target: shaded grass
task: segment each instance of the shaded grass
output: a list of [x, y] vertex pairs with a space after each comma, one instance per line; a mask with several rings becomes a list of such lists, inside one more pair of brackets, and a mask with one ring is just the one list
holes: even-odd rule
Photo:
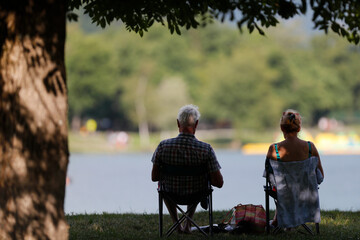
[[[104, 213], [102, 214], [68, 215], [66, 217], [70, 227], [69, 233], [70, 239], [85, 239], [98, 239], [102, 240], [121, 239], [159, 239], [158, 222], [158, 214], [112, 214]], [[232, 235], [228, 233], [215, 234], [212, 239], [278, 239], [276, 240], [287, 239], [360, 239], [360, 212], [326, 211], [322, 211], [322, 221], [320, 224], [320, 235], [315, 236], [305, 235], [295, 231], [282, 233], [275, 236], [263, 234], [257, 235]], [[195, 221], [202, 225], [208, 225], [208, 217], [207, 212], [197, 212], [195, 216]], [[181, 235], [174, 233], [169, 239], [201, 239], [200, 233], [194, 233], [190, 235]], [[220, 223], [225, 215], [226, 211], [216, 211], [214, 214], [214, 223]], [[171, 226], [171, 220], [169, 215], [164, 215], [164, 230]], [[313, 224], [308, 225], [314, 228]]]

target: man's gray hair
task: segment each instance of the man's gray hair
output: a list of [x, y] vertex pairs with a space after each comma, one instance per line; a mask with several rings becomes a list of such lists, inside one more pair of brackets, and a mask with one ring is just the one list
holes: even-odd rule
[[200, 117], [200, 113], [197, 106], [190, 104], [191, 105], [186, 105], [180, 108], [178, 113], [178, 117], [177, 118], [181, 126], [194, 126], [196, 122], [197, 121], [198, 121]]

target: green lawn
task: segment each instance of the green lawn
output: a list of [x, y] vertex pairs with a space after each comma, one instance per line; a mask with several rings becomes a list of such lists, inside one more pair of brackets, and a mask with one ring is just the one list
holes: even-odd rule
[[[74, 215], [67, 215], [67, 220], [70, 227], [69, 232], [70, 239], [85, 239], [83, 240], [98, 239], [108, 240], [115, 239], [160, 239], [158, 235], [158, 214], [112, 214], [102, 213], [104, 214]], [[212, 239], [275, 239], [279, 240], [298, 239], [360, 239], [360, 212], [326, 211], [322, 211], [322, 220], [320, 224], [320, 235], [315, 236], [305, 235], [296, 231], [288, 232], [284, 232], [277, 235], [269, 235], [264, 234], [258, 235], [232, 235], [228, 233], [215, 234]], [[190, 235], [181, 235], [174, 233], [169, 239], [201, 239], [200, 233], [194, 233]], [[198, 212], [195, 216], [195, 221], [203, 225], [207, 225], [207, 212]], [[225, 211], [216, 211], [214, 214], [214, 223], [220, 223], [226, 213]], [[169, 227], [171, 223], [170, 217], [165, 214], [164, 219], [165, 226]], [[311, 223], [309, 227], [314, 227]]]

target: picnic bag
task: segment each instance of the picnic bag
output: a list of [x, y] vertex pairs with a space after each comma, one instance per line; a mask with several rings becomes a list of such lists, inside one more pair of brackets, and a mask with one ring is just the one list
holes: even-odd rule
[[222, 222], [222, 224], [228, 225], [232, 225], [234, 227], [241, 227], [243, 232], [250, 233], [250, 232], [255, 233], [261, 233], [265, 231], [266, 221], [266, 213], [262, 205], [258, 205], [248, 204], [244, 205], [239, 203], [238, 205], [232, 208], [226, 215]]

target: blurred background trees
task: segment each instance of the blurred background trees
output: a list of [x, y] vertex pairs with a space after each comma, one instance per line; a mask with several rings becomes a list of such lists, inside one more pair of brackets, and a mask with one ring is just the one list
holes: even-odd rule
[[[332, 35], [320, 35], [307, 33], [298, 28], [296, 32], [292, 29], [298, 25], [286, 25], [267, 32], [267, 37], [254, 34], [238, 34], [238, 29], [230, 24], [221, 25], [213, 24], [201, 29], [184, 31], [181, 36], [170, 36], [166, 29], [156, 26], [142, 38], [135, 34], [123, 34], [126, 30], [119, 24], [104, 30], [95, 31], [87, 26], [84, 18], [78, 23], [68, 24], [68, 37], [66, 49], [66, 59], [69, 87], [69, 120], [75, 130], [87, 119], [92, 118], [97, 121], [100, 130], [149, 131], [176, 130], [175, 118], [178, 108], [184, 104], [191, 103], [198, 105], [202, 113], [202, 128], [226, 128], [263, 130], [269, 128], [277, 127], [279, 116], [285, 108], [297, 109], [305, 118], [305, 124], [310, 127], [316, 125], [321, 117], [334, 117], [346, 123], [360, 123], [360, 71], [358, 67], [360, 60], [359, 47], [350, 44], [345, 40]], [[292, 30], [294, 34], [284, 34]]]

